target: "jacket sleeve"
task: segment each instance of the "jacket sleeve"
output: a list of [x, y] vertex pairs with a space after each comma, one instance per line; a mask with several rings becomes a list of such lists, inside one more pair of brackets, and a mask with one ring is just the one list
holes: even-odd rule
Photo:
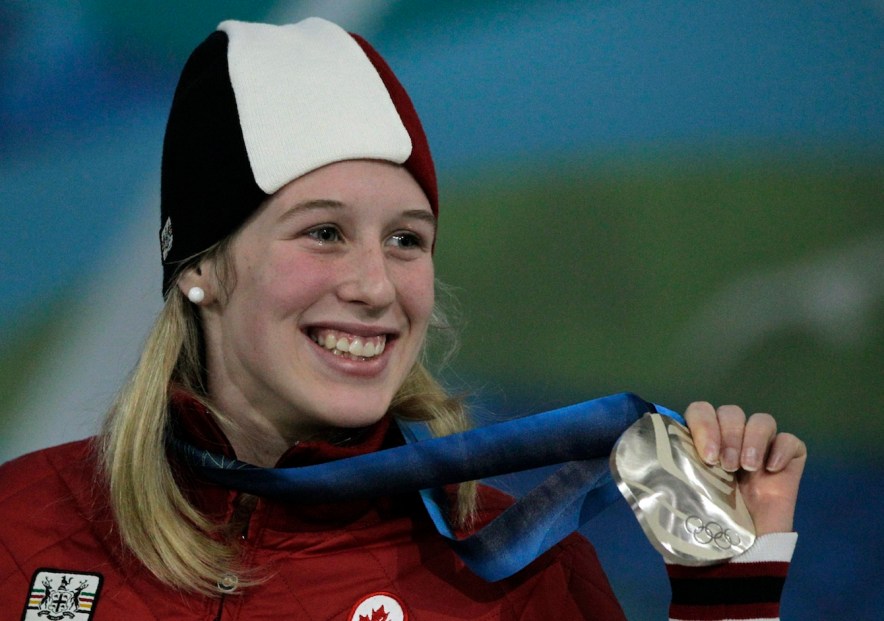
[[748, 619], [755, 621], [777, 621], [779, 617], [780, 599], [786, 576], [797, 539], [797, 533], [773, 533], [759, 537], [748, 551], [724, 564], [710, 566], [696, 567], [668, 564], [667, 570], [672, 590], [672, 598], [669, 613], [670, 621], [714, 621]]

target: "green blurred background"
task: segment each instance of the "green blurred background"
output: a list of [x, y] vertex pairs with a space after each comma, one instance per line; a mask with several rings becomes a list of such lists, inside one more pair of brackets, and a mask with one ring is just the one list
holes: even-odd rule
[[[453, 387], [471, 394], [479, 414], [520, 415], [627, 389], [678, 410], [696, 398], [774, 413], [782, 426], [807, 440], [811, 458], [797, 517], [801, 540], [786, 595], [786, 619], [877, 618], [870, 594], [882, 589], [882, 537], [861, 535], [848, 524], [879, 523], [884, 504], [876, 492], [882, 466], [884, 343], [884, 10], [879, 1], [742, 3], [600, 1], [378, 2], [158, 2], [49, 0], [41, 3], [7, 2], [0, 7], [0, 131], [4, 154], [0, 166], [4, 242], [0, 250], [0, 459], [91, 433], [130, 367], [161, 300], [156, 244], [162, 130], [178, 71], [190, 50], [225, 17], [286, 22], [317, 13], [368, 37], [394, 67], [422, 115], [439, 169], [442, 203], [436, 270], [458, 299], [462, 348], [442, 374]], [[624, 506], [610, 509], [588, 530], [632, 619], [663, 618], [667, 596], [665, 576]]]
[[681, 150], [568, 160], [516, 165], [507, 171], [486, 171], [477, 179], [455, 184], [448, 196], [438, 254], [440, 277], [458, 287], [466, 321], [458, 366], [468, 377], [483, 376], [519, 391], [521, 400], [571, 401], [617, 389], [630, 389], [681, 409], [697, 397], [777, 414], [782, 426], [804, 436], [816, 452], [842, 453], [845, 444], [867, 456], [879, 455], [884, 419], [874, 413], [882, 395], [884, 344], [882, 187], [884, 183], [880, 162], [822, 152], [801, 155], [702, 147], [687, 153]]

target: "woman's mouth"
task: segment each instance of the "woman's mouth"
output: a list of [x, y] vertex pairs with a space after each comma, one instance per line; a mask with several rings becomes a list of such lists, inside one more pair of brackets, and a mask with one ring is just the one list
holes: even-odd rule
[[384, 334], [369, 336], [358, 336], [330, 329], [317, 328], [309, 330], [308, 336], [317, 344], [335, 355], [344, 356], [353, 360], [367, 360], [378, 356], [384, 352], [388, 335]]

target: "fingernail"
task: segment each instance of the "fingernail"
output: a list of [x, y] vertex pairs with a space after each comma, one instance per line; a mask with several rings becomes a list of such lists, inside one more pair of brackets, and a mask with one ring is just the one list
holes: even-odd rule
[[758, 455], [757, 450], [753, 447], [749, 447], [743, 452], [742, 463], [743, 468], [749, 471], [754, 471], [758, 469], [759, 465]]
[[784, 460], [782, 455], [776, 453], [769, 461], [767, 465], [766, 470], [772, 472], [776, 472], [782, 469]]
[[735, 448], [726, 448], [722, 460], [722, 466], [724, 470], [732, 472], [737, 470], [739, 466], [739, 455]]
[[710, 465], [714, 465], [718, 463], [719, 455], [719, 447], [714, 445], [708, 445], [705, 451], [703, 458], [706, 463]]

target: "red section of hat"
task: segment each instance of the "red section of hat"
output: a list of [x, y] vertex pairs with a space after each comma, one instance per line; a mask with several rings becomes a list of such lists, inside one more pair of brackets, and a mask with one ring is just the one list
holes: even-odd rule
[[358, 35], [350, 33], [378, 72], [412, 141], [412, 153], [403, 165], [421, 186], [428, 198], [434, 215], [438, 216], [438, 193], [435, 169], [426, 136], [417, 113], [407, 93], [387, 63], [371, 45]]

